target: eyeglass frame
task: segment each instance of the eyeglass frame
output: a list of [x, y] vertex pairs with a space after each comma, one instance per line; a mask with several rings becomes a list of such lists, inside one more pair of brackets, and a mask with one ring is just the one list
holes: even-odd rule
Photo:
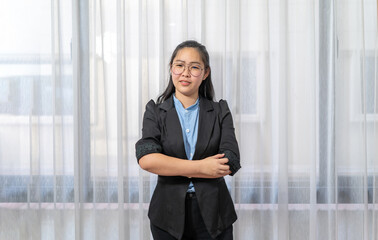
[[[184, 71], [185, 73], [185, 71], [188, 66], [188, 71], [191, 76], [196, 77], [200, 76], [202, 74], [203, 70], [205, 70], [206, 66], [204, 69], [198, 62], [198, 65], [199, 68], [201, 71], [199, 75], [195, 76], [192, 74], [191, 69], [192, 66], [195, 65], [197, 66], [196, 64], [190, 64], [178, 63], [174, 63], [171, 65], [171, 72], [175, 74], [175, 75], [179, 75], [183, 73]], [[183, 65], [184, 67], [183, 71], [180, 73], [174, 73], [172, 69], [173, 69], [175, 65]]]

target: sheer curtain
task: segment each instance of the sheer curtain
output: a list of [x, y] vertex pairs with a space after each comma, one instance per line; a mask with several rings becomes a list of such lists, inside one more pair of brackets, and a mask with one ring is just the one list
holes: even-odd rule
[[378, 239], [378, 104], [378, 67], [377, 0], [321, 0], [317, 1], [277, 0], [205, 0], [79, 0], [75, 1], [41, 0], [36, 1], [16, 0], [0, 3], [0, 128], [0, 239], [151, 239], [147, 214], [148, 205], [157, 177], [140, 169], [135, 159], [134, 144], [141, 136], [141, 123], [145, 104], [164, 90], [167, 84], [169, 57], [176, 45], [187, 39], [194, 39], [206, 45], [209, 51], [217, 101], [226, 98], [232, 111], [241, 153], [242, 169], [233, 177], [225, 177], [239, 216], [234, 228], [235, 239], [309, 240], [322, 239]]

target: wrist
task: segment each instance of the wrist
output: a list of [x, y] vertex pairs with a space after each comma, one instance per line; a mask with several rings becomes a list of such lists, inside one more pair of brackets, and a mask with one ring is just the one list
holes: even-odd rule
[[197, 160], [195, 161], [194, 161], [196, 165], [195, 173], [199, 175], [202, 175], [203, 173], [203, 161], [201, 160]]
[[190, 163], [191, 167], [189, 168], [190, 170], [187, 176], [188, 178], [197, 177], [202, 175], [202, 161], [198, 160], [190, 160]]

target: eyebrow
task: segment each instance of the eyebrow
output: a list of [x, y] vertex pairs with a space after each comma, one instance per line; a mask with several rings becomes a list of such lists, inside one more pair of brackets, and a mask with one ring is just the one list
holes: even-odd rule
[[[201, 63], [199, 62], [191, 62], [188, 64], [197, 64], [201, 65]], [[185, 61], [181, 60], [177, 60], [174, 62], [181, 62], [185, 63]]]

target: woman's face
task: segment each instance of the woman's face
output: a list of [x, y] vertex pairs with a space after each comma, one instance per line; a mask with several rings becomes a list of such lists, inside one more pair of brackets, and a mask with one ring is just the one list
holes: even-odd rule
[[[206, 79], [209, 74], [210, 69], [205, 69], [205, 66], [198, 51], [194, 48], [184, 48], [179, 50], [176, 56], [173, 61], [171, 68], [172, 80], [175, 87], [175, 92], [176, 98], [180, 99], [182, 97], [188, 97], [196, 99], [198, 98], [198, 91], [202, 81]], [[184, 68], [184, 70], [181, 74], [177, 74], [178, 70], [176, 69], [181, 69]], [[191, 70], [188, 69], [191, 68]]]

